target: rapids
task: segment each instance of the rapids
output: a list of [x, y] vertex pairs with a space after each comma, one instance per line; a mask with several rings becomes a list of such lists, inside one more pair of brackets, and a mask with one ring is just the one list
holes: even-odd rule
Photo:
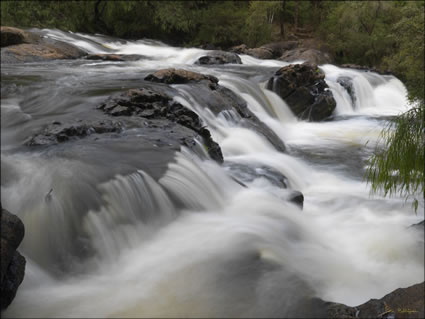
[[[337, 102], [334, 121], [314, 123], [297, 120], [283, 100], [263, 86], [278, 68], [289, 64], [278, 60], [259, 60], [242, 54], [242, 65], [202, 66], [192, 64], [207, 51], [171, 47], [154, 40], [127, 41], [98, 35], [77, 34], [45, 29], [45, 36], [71, 43], [90, 53], [140, 54], [146, 57], [140, 61], [118, 62], [75, 60], [2, 65], [1, 136], [1, 204], [22, 219], [27, 230], [19, 251], [27, 258], [26, 275], [14, 301], [4, 313], [4, 317], [280, 317], [291, 314], [292, 306], [308, 296], [355, 306], [372, 298], [380, 298], [395, 289], [424, 281], [424, 260], [423, 237], [407, 227], [424, 219], [422, 202], [416, 215], [403, 198], [370, 195], [370, 187], [363, 178], [368, 159], [379, 142], [379, 134], [388, 118], [408, 109], [405, 86], [396, 78], [329, 65], [320, 66]], [[222, 149], [225, 163], [221, 166], [210, 160], [203, 160], [183, 147], [159, 179], [151, 175], [140, 164], [140, 150], [132, 136], [110, 145], [66, 143], [51, 148], [29, 151], [21, 146], [24, 141], [41, 127], [58, 119], [62, 121], [78, 118], [86, 108], [95, 105], [114, 92], [137, 87], [148, 73], [166, 67], [182, 68], [216, 76], [220, 84], [232, 90], [246, 100], [251, 111], [275, 132], [287, 146], [288, 154], [280, 153], [257, 132], [236, 125], [234, 112], [222, 112], [217, 116], [199, 105], [199, 97], [174, 84], [178, 94], [174, 99], [199, 114]], [[304, 193], [304, 210], [287, 201], [291, 191], [278, 187], [262, 176], [248, 178], [244, 165], [256, 169], [266, 166], [286, 176], [290, 187]], [[355, 100], [337, 80], [341, 75], [352, 80]], [[233, 174], [240, 176], [248, 188], [244, 188], [232, 179]], [[52, 187], [53, 191], [49, 201], [45, 196]]]

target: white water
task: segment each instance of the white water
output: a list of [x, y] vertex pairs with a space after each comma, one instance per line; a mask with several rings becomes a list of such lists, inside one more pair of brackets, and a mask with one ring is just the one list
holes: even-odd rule
[[[191, 65], [206, 51], [198, 49], [179, 49], [150, 41], [118, 42], [95, 36], [77, 36], [47, 29], [48, 35], [63, 39], [91, 52], [103, 52], [101, 46], [113, 52], [148, 56], [155, 60], [120, 63], [102, 62], [92, 66], [91, 62], [80, 67], [86, 75], [93, 71], [102, 73], [128, 72], [130, 77], [134, 72], [167, 67], [178, 67], [218, 76], [221, 85], [228, 87], [246, 100], [250, 109], [284, 141], [290, 150], [289, 154], [279, 153], [258, 133], [236, 125], [232, 119], [236, 114], [221, 114], [217, 117], [196, 102], [196, 97], [177, 85], [180, 96], [174, 98], [198, 113], [206, 123], [222, 149], [225, 161], [258, 167], [265, 165], [286, 176], [291, 188], [301, 191], [305, 198], [303, 211], [286, 200], [290, 191], [275, 186], [262, 176], [245, 183], [249, 188], [242, 187], [231, 178], [226, 169], [210, 161], [202, 161], [184, 148], [162, 178], [157, 182], [139, 168], [126, 176], [118, 175], [107, 181], [98, 182], [96, 171], [76, 154], [68, 158], [40, 158], [24, 153], [8, 154], [2, 144], [2, 162], [17, 176], [6, 183], [2, 174], [2, 205], [23, 218], [27, 233], [21, 248], [28, 261], [25, 278], [12, 305], [4, 313], [5, 317], [280, 317], [288, 315], [291, 306], [304, 297], [315, 296], [325, 300], [357, 305], [373, 298], [380, 298], [395, 289], [424, 281], [424, 255], [422, 234], [406, 227], [423, 219], [423, 205], [416, 216], [402, 198], [371, 197], [362, 177], [364, 161], [371, 153], [385, 122], [367, 116], [395, 115], [407, 109], [404, 86], [394, 77], [341, 69], [331, 65], [320, 66], [337, 101], [336, 115], [355, 115], [339, 121], [312, 123], [297, 120], [284, 101], [252, 77], [239, 76], [238, 72], [259, 72], [264, 68], [278, 68], [288, 63], [242, 56], [243, 65], [212, 68]], [[77, 259], [68, 252], [73, 240], [89, 241], [94, 250]], [[335, 81], [342, 75], [352, 78], [357, 103], [352, 106], [347, 92]], [[60, 184], [51, 202], [44, 202], [45, 189], [36, 186], [53, 183], [56, 178]], [[88, 211], [79, 211], [79, 202], [99, 198], [99, 206]], [[67, 265], [65, 273], [56, 270], [54, 264], [58, 259]], [[2, 118], [12, 107], [2, 101]], [[173, 204], [173, 198], [184, 204], [185, 210]], [[74, 182], [78, 191], [70, 187]]]

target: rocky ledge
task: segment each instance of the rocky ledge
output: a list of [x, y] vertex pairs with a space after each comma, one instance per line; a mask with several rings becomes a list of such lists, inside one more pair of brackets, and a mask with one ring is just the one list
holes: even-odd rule
[[145, 80], [170, 84], [181, 84], [184, 89], [191, 93], [201, 107], [207, 108], [216, 115], [223, 114], [230, 115], [237, 126], [252, 128], [263, 136], [271, 144], [279, 151], [286, 152], [286, 147], [282, 141], [271, 129], [256, 117], [248, 108], [246, 101], [229, 89], [220, 85], [217, 78], [210, 75], [206, 75], [184, 70], [168, 69], [163, 69], [147, 76]]
[[321, 121], [331, 116], [336, 106], [336, 102], [329, 88], [324, 79], [326, 75], [314, 64], [304, 63], [302, 64], [289, 65], [279, 69], [271, 79], [267, 83], [266, 88], [275, 92], [286, 102], [296, 116], [302, 119], [312, 121]]
[[2, 26], [0, 30], [1, 34], [1, 63], [33, 62], [57, 59], [78, 59], [88, 54], [80, 49], [70, 44], [45, 37], [35, 32], [9, 27]]
[[1, 279], [0, 283], [1, 297], [1, 311], [7, 308], [13, 300], [19, 286], [22, 282], [24, 277], [26, 260], [17, 250], [24, 236], [25, 231], [23, 223], [17, 216], [12, 214], [3, 208], [0, 203], [1, 213], [0, 219], [1, 221], [1, 249], [0, 253], [1, 261]]

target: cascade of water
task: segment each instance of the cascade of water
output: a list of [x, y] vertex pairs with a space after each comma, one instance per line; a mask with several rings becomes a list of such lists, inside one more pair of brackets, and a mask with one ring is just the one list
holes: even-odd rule
[[[239, 126], [240, 115], [232, 110], [225, 110], [216, 115], [202, 103], [197, 93], [178, 85], [173, 86], [179, 93], [174, 99], [200, 116], [223, 151], [224, 165], [201, 159], [183, 147], [157, 182], [138, 166], [140, 153], [133, 153], [134, 141], [119, 140], [127, 147], [94, 149], [86, 146], [56, 155], [51, 149], [70, 145], [58, 146], [32, 153], [17, 151], [12, 138], [7, 150], [2, 148], [2, 204], [22, 218], [26, 227], [25, 239], [20, 249], [28, 261], [25, 279], [14, 302], [4, 313], [5, 317], [56, 317], [64, 314], [74, 317], [292, 317], [298, 313], [293, 305], [304, 306], [303, 298], [314, 297], [354, 305], [382, 296], [394, 289], [422, 281], [424, 261], [423, 240], [418, 232], [407, 230], [409, 225], [423, 219], [423, 214], [414, 215], [402, 198], [370, 198], [368, 186], [362, 181], [365, 162], [371, 151], [363, 146], [367, 141], [374, 146], [384, 121], [367, 117], [349, 117], [345, 120], [315, 123], [297, 120], [283, 100], [260, 84], [255, 77], [239, 76], [238, 72], [270, 74], [270, 67], [282, 67], [288, 63], [242, 56], [243, 65], [230, 67], [190, 66], [196, 57], [205, 54], [205, 50], [175, 48], [150, 40], [128, 41], [44, 29], [47, 35], [72, 43], [93, 53], [111, 52], [147, 55], [157, 62], [124, 62], [120, 72], [128, 72], [136, 66], [143, 71], [176, 66], [218, 76], [220, 84], [232, 90], [246, 101], [249, 109], [289, 146], [289, 154], [280, 153], [256, 130]], [[403, 83], [393, 77], [323, 65], [327, 82], [337, 102], [336, 114], [395, 114], [407, 108]], [[96, 74], [110, 74], [111, 67], [85, 65], [68, 69], [69, 74], [50, 72], [58, 85], [66, 85], [72, 75], [76, 94], [86, 88], [88, 73], [96, 67]], [[230, 163], [249, 168], [256, 175], [244, 184], [231, 174], [235, 168]], [[295, 189], [303, 192], [305, 198], [303, 211], [288, 201], [288, 193]], [[289, 190], [274, 184], [260, 173], [268, 170], [287, 179]], [[118, 173], [121, 163], [109, 155], [112, 151], [129, 160], [127, 173]], [[58, 262], [70, 263], [63, 276], [53, 276], [51, 267]], [[344, 76], [351, 81], [355, 100], [337, 80]], [[12, 116], [9, 103], [2, 102], [2, 123]], [[11, 124], [1, 129], [13, 137], [21, 127]], [[84, 155], [92, 151], [97, 160], [86, 164]], [[33, 101], [35, 108], [42, 109], [44, 105], [42, 97]], [[45, 111], [25, 120], [48, 117]], [[120, 88], [123, 75], [117, 80], [109, 80]], [[65, 108], [71, 115], [78, 114], [78, 109]]]

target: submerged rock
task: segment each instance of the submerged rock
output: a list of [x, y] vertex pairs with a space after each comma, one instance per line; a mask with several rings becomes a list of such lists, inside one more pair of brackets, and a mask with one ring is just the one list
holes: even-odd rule
[[221, 51], [213, 51], [208, 53], [208, 55], [203, 56], [198, 59], [195, 63], [195, 64], [202, 65], [225, 64], [242, 64], [242, 62], [240, 58], [236, 53]]
[[304, 196], [301, 192], [297, 191], [293, 191], [289, 198], [289, 201], [295, 204], [302, 209], [303, 207], [304, 200]]
[[356, 96], [355, 92], [352, 78], [346, 76], [342, 76], [337, 79], [337, 83], [339, 83], [347, 92], [351, 99], [353, 108], [354, 108], [356, 100]]
[[0, 285], [1, 293], [1, 308], [2, 310], [8, 307], [15, 297], [18, 287], [23, 281], [25, 270], [25, 258], [16, 250], [24, 237], [25, 230], [22, 221], [16, 216], [1, 207], [1, 214], [0, 218], [1, 222], [1, 279]]
[[125, 55], [127, 54], [90, 54], [85, 57], [85, 59], [90, 60], [112, 61], [114, 62], [129, 61], [135, 61], [146, 58], [144, 56], [135, 54]]
[[331, 116], [336, 106], [336, 102], [329, 88], [324, 79], [326, 75], [314, 64], [304, 63], [302, 64], [288, 65], [278, 70], [273, 77], [268, 82], [266, 88], [275, 92], [286, 102], [296, 116], [302, 119], [313, 121], [321, 121]]

